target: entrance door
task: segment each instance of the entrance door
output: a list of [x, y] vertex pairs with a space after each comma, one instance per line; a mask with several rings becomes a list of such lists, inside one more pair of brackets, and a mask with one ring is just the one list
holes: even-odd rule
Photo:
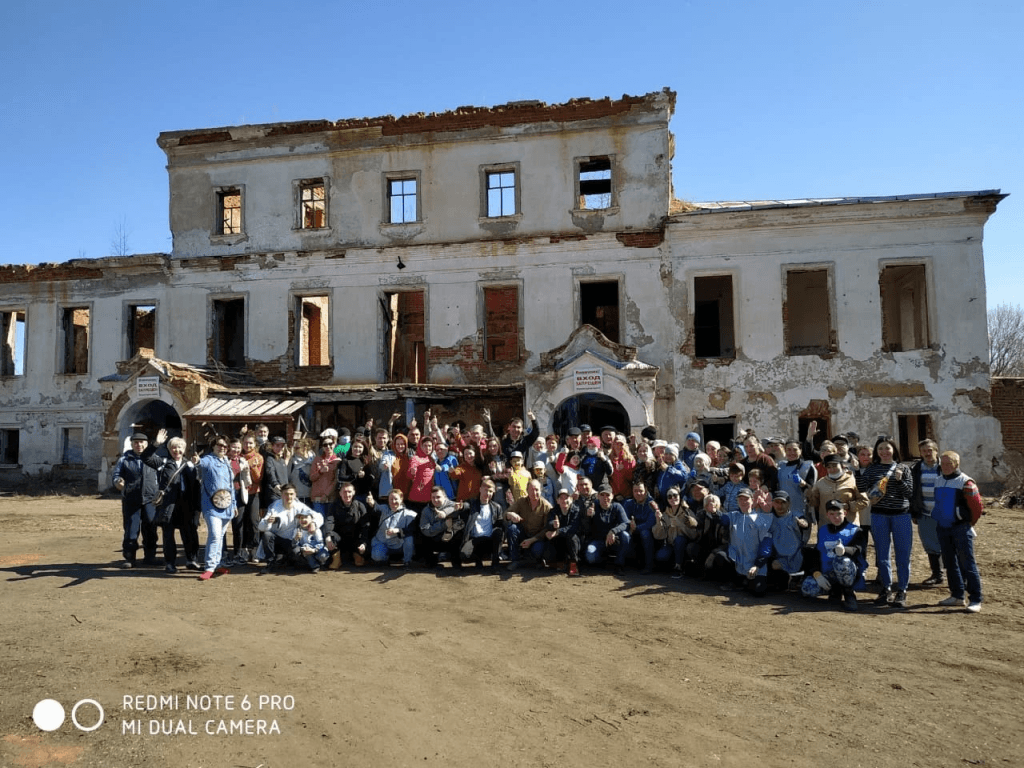
[[569, 428], [589, 424], [596, 435], [604, 426], [612, 426], [618, 431], [628, 435], [630, 430], [630, 424], [627, 412], [617, 400], [602, 394], [591, 393], [570, 397], [563, 401], [555, 410], [552, 417], [552, 425], [554, 433], [564, 437]]

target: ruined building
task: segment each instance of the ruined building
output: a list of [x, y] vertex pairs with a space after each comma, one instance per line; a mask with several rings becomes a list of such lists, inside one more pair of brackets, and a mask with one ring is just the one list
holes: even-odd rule
[[984, 224], [1004, 196], [996, 190], [884, 197], [690, 204], [674, 199], [670, 174], [674, 145], [669, 126], [676, 94], [667, 90], [642, 96], [550, 104], [523, 102], [435, 114], [238, 126], [162, 133], [157, 142], [167, 155], [173, 252], [0, 268], [0, 302], [4, 347], [0, 384], [0, 473], [85, 473], [103, 483], [133, 424], [178, 429], [199, 443], [205, 431], [265, 421], [277, 432], [314, 431], [433, 409], [445, 420], [479, 421], [482, 406], [492, 407], [497, 422], [533, 409], [545, 431], [584, 421], [636, 431], [649, 423], [677, 438], [694, 428], [707, 439], [731, 437], [738, 426], [754, 426], [759, 434], [802, 435], [810, 419], [824, 420], [824, 434], [854, 428], [862, 435], [893, 434], [912, 454], [925, 434], [961, 452], [971, 472], [983, 481], [1002, 445], [999, 423], [991, 416], [982, 240]]

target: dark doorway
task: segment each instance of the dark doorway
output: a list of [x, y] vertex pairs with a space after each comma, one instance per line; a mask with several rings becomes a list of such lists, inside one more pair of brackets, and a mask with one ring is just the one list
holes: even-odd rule
[[567, 398], [555, 409], [552, 419], [553, 432], [563, 438], [569, 428], [589, 424], [596, 435], [604, 426], [612, 426], [618, 431], [628, 435], [630, 430], [629, 417], [622, 405], [615, 399], [602, 394], [590, 393]]

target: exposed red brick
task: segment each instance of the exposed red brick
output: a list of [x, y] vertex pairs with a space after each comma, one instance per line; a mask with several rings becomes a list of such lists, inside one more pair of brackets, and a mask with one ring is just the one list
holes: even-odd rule
[[621, 232], [616, 234], [616, 239], [624, 245], [628, 247], [645, 248], [651, 248], [659, 246], [664, 240], [664, 229], [636, 232]]

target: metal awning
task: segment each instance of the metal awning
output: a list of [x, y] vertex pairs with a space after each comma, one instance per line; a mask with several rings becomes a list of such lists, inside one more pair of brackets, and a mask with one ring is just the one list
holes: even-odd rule
[[270, 420], [290, 417], [308, 404], [308, 399], [280, 399], [206, 398], [183, 414], [184, 418], [218, 421], [250, 420], [257, 417], [262, 420]]

